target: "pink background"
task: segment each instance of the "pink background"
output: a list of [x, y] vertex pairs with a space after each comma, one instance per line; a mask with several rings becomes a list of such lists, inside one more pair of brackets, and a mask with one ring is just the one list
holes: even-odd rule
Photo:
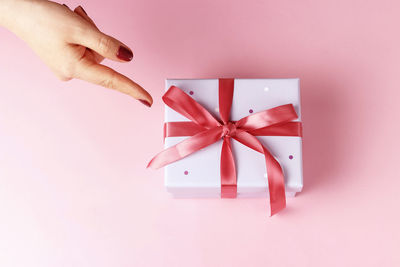
[[[66, 1], [70, 7], [81, 4], [102, 29], [131, 46], [135, 54], [133, 62], [126, 64], [105, 62], [137, 81], [153, 94], [155, 105], [149, 109], [127, 96], [80, 81], [59, 82], [26, 45], [4, 29], [0, 32], [0, 267], [105, 266], [318, 266], [400, 266], [400, 230], [399, 123], [400, 74], [399, 1], [334, 0], [330, 1], [264, 1], [214, 0], [192, 1], [183, 0], [155, 1]], [[160, 100], [165, 78], [203, 78], [207, 77], [272, 78], [297, 77], [301, 78], [304, 131], [304, 191], [293, 199], [289, 199], [287, 210], [272, 218], [267, 217], [267, 205], [265, 199], [231, 200], [173, 200], [163, 189], [163, 171], [145, 170], [148, 160], [162, 148], [162, 134], [163, 106]]]

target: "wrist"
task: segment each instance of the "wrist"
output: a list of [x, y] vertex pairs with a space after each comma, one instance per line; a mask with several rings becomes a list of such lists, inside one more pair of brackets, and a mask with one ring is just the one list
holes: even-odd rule
[[14, 1], [10, 0], [0, 0], [0, 26], [4, 26], [4, 27], [8, 28], [9, 21], [12, 16], [13, 11], [15, 8], [15, 2], [18, 2], [19, 0]]
[[16, 30], [16, 26], [20, 23], [20, 20], [24, 13], [24, 11], [29, 10], [34, 2], [40, 2], [40, 0], [0, 0], [0, 26], [2, 26], [10, 30], [10, 31], [14, 31]]

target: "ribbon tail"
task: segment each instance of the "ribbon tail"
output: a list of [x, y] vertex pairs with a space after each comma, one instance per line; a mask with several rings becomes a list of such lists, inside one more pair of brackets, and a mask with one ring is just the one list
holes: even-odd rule
[[271, 216], [277, 213], [286, 207], [285, 185], [284, 181], [284, 177], [282, 169], [278, 162], [265, 147], [263, 147], [266, 163], [269, 190], [270, 202], [270, 206]]
[[237, 179], [234, 158], [232, 151], [231, 142], [230, 137], [225, 136], [223, 142], [221, 153], [220, 173], [221, 179], [221, 198], [236, 198], [237, 194]]
[[266, 149], [256, 137], [244, 131], [238, 131], [236, 134], [235, 139], [245, 145], [265, 155], [266, 166], [268, 179], [268, 186], [270, 202], [270, 211], [272, 216], [280, 211], [286, 207], [285, 185], [283, 172], [281, 167], [277, 160], [272, 156], [270, 152]]
[[214, 143], [219, 140], [222, 136], [222, 127], [216, 127], [211, 129], [203, 131], [191, 137], [184, 140], [177, 144], [162, 151], [155, 156], [148, 164], [147, 168], [157, 169], [174, 162], [179, 160], [197, 151]]

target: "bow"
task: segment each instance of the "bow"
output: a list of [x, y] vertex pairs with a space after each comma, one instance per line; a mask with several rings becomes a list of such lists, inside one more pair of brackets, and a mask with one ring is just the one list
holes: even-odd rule
[[229, 121], [230, 113], [233, 97], [234, 79], [219, 79], [219, 105], [220, 121], [213, 117], [206, 109], [177, 87], [171, 86], [162, 98], [165, 104], [191, 121], [181, 122], [167, 122], [164, 126], [164, 136], [191, 136], [175, 145], [164, 150], [155, 156], [146, 167], [159, 168], [181, 159], [222, 139], [223, 140], [220, 165], [221, 187], [221, 198], [235, 198], [237, 194], [237, 181], [235, 164], [231, 146], [231, 137], [243, 144], [264, 155], [266, 164], [270, 202], [271, 216], [284, 209], [286, 205], [284, 175], [279, 163], [255, 136], [267, 135], [282, 136], [301, 136], [301, 122], [295, 122], [297, 115], [292, 104], [282, 105], [247, 116], [237, 121]]

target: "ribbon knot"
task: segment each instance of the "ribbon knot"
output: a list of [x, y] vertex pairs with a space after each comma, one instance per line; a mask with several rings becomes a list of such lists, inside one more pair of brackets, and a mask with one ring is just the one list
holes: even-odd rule
[[230, 137], [234, 137], [236, 133], [236, 128], [237, 130], [236, 124], [233, 122], [230, 121], [228, 122], [227, 123], [223, 125], [223, 137], [227, 136]]
[[266, 164], [271, 212], [271, 216], [286, 207], [284, 178], [282, 168], [278, 162], [255, 136], [301, 136], [301, 122], [296, 122], [297, 115], [292, 104], [287, 104], [252, 114], [237, 121], [230, 121], [230, 113], [233, 97], [234, 79], [219, 79], [219, 110], [221, 122], [215, 118], [202, 106], [179, 88], [172, 85], [163, 96], [163, 100], [166, 105], [190, 120], [191, 121], [167, 122], [164, 126], [164, 137], [181, 136], [190, 136], [177, 144], [166, 149], [158, 154], [149, 162], [148, 167], [159, 168], [181, 159], [218, 141], [223, 137], [220, 165], [221, 187], [221, 197], [228, 198], [236, 197], [237, 191], [237, 182], [235, 162], [231, 144], [231, 138], [264, 155]]

